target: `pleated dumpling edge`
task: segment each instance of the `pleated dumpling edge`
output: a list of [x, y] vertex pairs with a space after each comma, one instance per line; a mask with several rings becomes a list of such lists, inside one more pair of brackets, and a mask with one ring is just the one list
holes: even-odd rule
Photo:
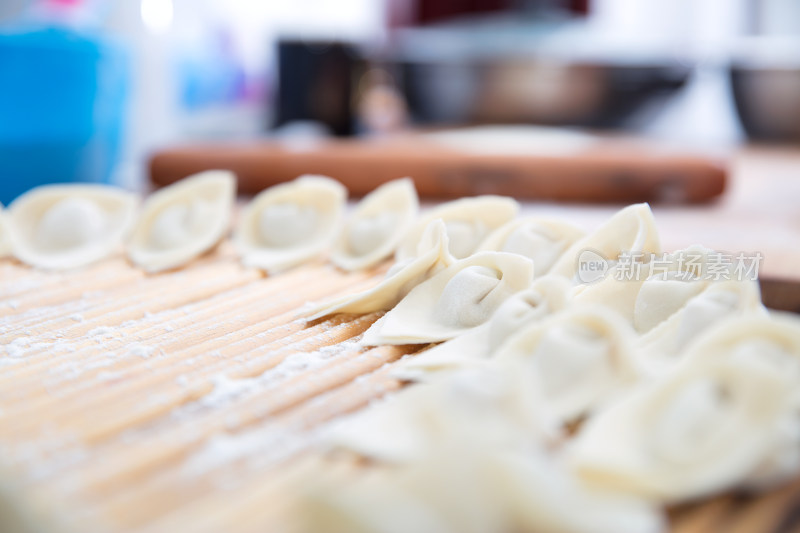
[[390, 311], [370, 328], [365, 334], [362, 343], [366, 345], [395, 344], [415, 344], [448, 340], [485, 323], [508, 297], [529, 287], [533, 280], [533, 261], [520, 255], [501, 252], [479, 252], [456, 262], [416, 287]]

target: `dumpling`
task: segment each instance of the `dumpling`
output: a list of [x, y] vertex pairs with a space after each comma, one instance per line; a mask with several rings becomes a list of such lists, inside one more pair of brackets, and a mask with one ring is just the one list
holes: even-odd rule
[[581, 272], [581, 268], [590, 263], [579, 261], [582, 252], [589, 251], [600, 258], [609, 261], [616, 261], [622, 252], [641, 252], [647, 254], [661, 252], [660, 240], [652, 211], [647, 203], [631, 205], [620, 210], [596, 230], [575, 242], [554, 264], [549, 273], [558, 274], [579, 282], [589, 281], [583, 276], [590, 272]]
[[149, 272], [157, 272], [181, 266], [213, 248], [227, 233], [236, 192], [236, 179], [231, 171], [213, 170], [196, 174], [155, 192], [146, 201], [141, 215], [128, 247], [129, 256], [133, 263]]
[[704, 337], [673, 372], [664, 373], [659, 380], [644, 384], [589, 421], [567, 452], [576, 471], [592, 484], [637, 494], [661, 502], [674, 502], [693, 499], [756, 482], [761, 485], [795, 474], [800, 466], [800, 422], [797, 418], [798, 378], [800, 371], [800, 328], [797, 322], [771, 325], [767, 318], [755, 318], [749, 327], [745, 318], [730, 322]]
[[315, 470], [314, 476], [302, 480], [302, 505], [296, 514], [302, 522], [299, 531], [306, 533], [324, 532], [329, 533], [468, 533], [509, 532], [570, 533], [659, 533], [665, 530], [665, 519], [658, 507], [642, 500], [588, 487], [558, 462], [541, 450], [510, 451], [484, 448], [468, 439], [479, 431], [475, 427], [472, 433], [450, 437], [434, 444], [424, 458], [411, 464], [398, 467], [373, 467], [348, 469]]
[[763, 316], [767, 313], [760, 300], [760, 290], [757, 282], [752, 280], [726, 280], [707, 284], [701, 291], [688, 299], [682, 307], [645, 334], [640, 337], [638, 345], [645, 361], [652, 366], [653, 372], [660, 372], [674, 364], [685, 349], [708, 328], [726, 318], [739, 315]]
[[708, 272], [710, 255], [715, 253], [713, 250], [696, 245], [668, 254], [664, 254], [660, 261], [661, 267], [651, 263], [645, 280], [638, 292], [633, 310], [633, 324], [638, 333], [645, 333], [664, 321], [681, 308], [691, 299], [706, 289], [711, 282], [711, 278], [703, 274]]
[[561, 255], [575, 242], [585, 235], [583, 231], [572, 225], [558, 220], [543, 218], [528, 217], [510, 221], [493, 232], [478, 246], [478, 251], [500, 251], [519, 254], [528, 257], [533, 260], [537, 276], [545, 275]]
[[596, 307], [571, 307], [543, 321], [522, 329], [498, 348], [495, 358], [500, 362], [523, 361], [531, 366], [536, 384], [554, 416], [564, 422], [574, 420], [598, 407], [624, 387], [636, 381], [640, 373], [632, 352], [633, 331], [622, 318], [607, 309]]
[[409, 177], [384, 183], [362, 199], [356, 208], [350, 219], [345, 225], [331, 254], [331, 261], [342, 269], [350, 271], [371, 267], [392, 254], [415, 220], [418, 210], [418, 198], [413, 182]]
[[[657, 508], [639, 499], [617, 495], [587, 486], [546, 450], [558, 434], [542, 415], [535, 389], [529, 386], [525, 374], [508, 367], [484, 373], [461, 371], [431, 385], [421, 385], [405, 390], [338, 426], [329, 443], [381, 462], [357, 471], [360, 477], [331, 480], [330, 485], [314, 493], [301, 514], [312, 520], [303, 531], [358, 531], [454, 533], [508, 531], [635, 533], [655, 533], [661, 530], [662, 520]], [[315, 479], [326, 474], [316, 470]]]
[[479, 367], [463, 369], [452, 373], [435, 382], [417, 385], [403, 390], [336, 425], [325, 440], [331, 448], [349, 450], [365, 457], [385, 462], [405, 463], [421, 459], [431, 447], [445, 438], [475, 432], [471, 442], [490, 448], [521, 449], [557, 440], [560, 429], [548, 419], [535, 389], [529, 386], [527, 376], [506, 368]]
[[446, 230], [443, 222], [437, 219], [431, 222], [420, 240], [416, 257], [395, 265], [377, 286], [355, 295], [348, 295], [317, 305], [313, 305], [304, 309], [304, 314], [312, 321], [336, 313], [349, 313], [360, 314], [388, 310], [392, 308], [415, 287], [432, 276], [455, 262], [449, 252]]
[[772, 449], [748, 476], [746, 482], [747, 487], [759, 489], [776, 484], [796, 475], [800, 469], [800, 390], [797, 386], [800, 382], [800, 321], [795, 316], [776, 314], [772, 316], [744, 316], [729, 318], [710, 328], [692, 347], [686, 357], [685, 366], [705, 364], [710, 361], [722, 359], [755, 359], [769, 365], [789, 382], [792, 392], [788, 403], [785, 407], [784, 416], [775, 429]]
[[644, 334], [648, 332], [685, 306], [687, 302], [705, 290], [709, 284], [709, 280], [693, 279], [688, 279], [679, 272], [668, 272], [648, 278], [640, 285], [633, 308], [633, 325], [639, 334]]
[[619, 280], [617, 274], [618, 266], [612, 265], [609, 269], [607, 275], [602, 279], [589, 284], [579, 284], [574, 287], [571, 295], [574, 302], [580, 305], [595, 305], [602, 306], [622, 316], [626, 321], [632, 325], [634, 321], [634, 310], [637, 296], [645, 279]]
[[519, 204], [512, 198], [490, 195], [464, 198], [446, 203], [426, 213], [407, 234], [396, 253], [396, 258], [399, 262], [414, 256], [418, 241], [430, 221], [439, 218], [443, 220], [447, 230], [450, 252], [457, 259], [462, 259], [475, 252], [479, 245], [492, 231], [515, 218], [519, 210]]
[[[469, 513], [452, 516], [441, 510], [436, 501], [428, 498], [419, 489], [432, 489], [430, 480], [426, 486], [421, 483], [427, 464], [399, 469], [386, 467], [379, 469], [375, 467], [344, 471], [336, 464], [329, 471], [323, 470], [313, 477], [307, 475], [297, 484], [300, 495], [299, 506], [293, 516], [300, 523], [291, 529], [300, 533], [399, 533], [403, 532], [426, 533], [480, 533], [484, 531], [500, 531], [493, 516], [485, 517], [483, 513], [491, 510], [486, 501], [470, 500]], [[442, 493], [446, 492], [463, 506], [466, 502], [464, 492], [477, 492], [464, 489], [464, 483], [452, 487], [440, 477], [432, 480], [439, 483]], [[462, 469], [463, 476], [470, 464], [465, 462], [466, 468]]]
[[364, 345], [399, 344], [411, 344], [435, 342], [451, 339], [485, 323], [508, 297], [529, 287], [533, 277], [533, 264], [530, 259], [514, 254], [499, 252], [480, 252], [455, 263], [416, 287], [391, 310], [366, 331], [362, 340]]
[[468, 332], [400, 362], [391, 373], [397, 378], [414, 381], [427, 379], [444, 371], [456, 369], [468, 364], [473, 360], [490, 358], [500, 346], [517, 331], [562, 310], [567, 304], [568, 283], [564, 278], [557, 276], [544, 276], [535, 280], [530, 288], [517, 293], [510, 297], [499, 307], [490, 320]]
[[0, 203], [0, 258], [8, 257], [11, 253], [11, 245], [7, 227], [6, 226], [6, 215], [2, 206]]
[[564, 465], [560, 459], [541, 453], [506, 453], [485, 457], [492, 462], [487, 470], [489, 478], [487, 483], [503, 502], [504, 515], [510, 517], [514, 526], [502, 531], [510, 531], [594, 533], [658, 533], [664, 531], [665, 520], [657, 506], [640, 498], [588, 486]]
[[[627, 319], [639, 333], [644, 333], [665, 319], [679, 308], [691, 297], [705, 288], [709, 282], [701, 277], [706, 259], [712, 250], [698, 246], [694, 246], [669, 254], [657, 254], [647, 257], [621, 259], [609, 262], [607, 270], [602, 278], [596, 281], [577, 285], [573, 294], [575, 301], [582, 304], [598, 304], [611, 308]], [[584, 252], [583, 258], [591, 260], [592, 252]]]
[[69, 184], [37, 187], [19, 197], [9, 206], [7, 214], [7, 228], [11, 248], [18, 259], [35, 267], [57, 270], [81, 267], [105, 258], [121, 246], [134, 221], [138, 203], [136, 195], [115, 187], [96, 184]]
[[292, 181], [270, 187], [256, 196], [243, 211], [235, 233], [235, 241], [245, 265], [258, 268], [272, 274], [292, 268], [321, 254], [330, 248], [339, 232], [347, 196], [347, 189], [338, 182], [328, 177], [312, 175], [304, 175]]

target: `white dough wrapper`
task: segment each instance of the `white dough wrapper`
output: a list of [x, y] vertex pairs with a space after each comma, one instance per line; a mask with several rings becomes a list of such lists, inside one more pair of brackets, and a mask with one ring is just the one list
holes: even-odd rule
[[734, 273], [732, 267], [728, 273], [720, 271], [715, 275], [711, 270], [716, 265], [712, 258], [719, 254], [713, 250], [698, 245], [694, 245], [659, 258], [659, 264], [645, 265], [650, 267], [651, 274], [640, 286], [633, 309], [633, 325], [640, 334], [647, 333], [685, 306], [687, 302], [702, 292], [717, 278], [718, 281], [732, 277]]
[[11, 203], [6, 214], [6, 226], [11, 250], [20, 261], [39, 268], [50, 270], [61, 270], [81, 267], [93, 263], [109, 256], [121, 247], [135, 220], [138, 199], [136, 195], [113, 186], [94, 184], [67, 184], [37, 187], [19, 197]]
[[574, 286], [571, 295], [572, 300], [578, 305], [597, 305], [602, 306], [622, 316], [626, 321], [632, 325], [634, 321], [634, 309], [637, 296], [645, 279], [619, 280], [617, 273], [618, 265], [612, 265], [603, 279], [589, 284], [581, 284]]
[[800, 386], [800, 320], [794, 315], [774, 313], [768, 316], [736, 316], [720, 321], [700, 337], [687, 355], [687, 366], [704, 363], [716, 359], [755, 359], [770, 365], [788, 381], [792, 389], [790, 401], [785, 407], [784, 415], [777, 425], [772, 451], [765, 454], [765, 458], [747, 478], [746, 483], [747, 488], [760, 489], [773, 486], [797, 475], [800, 470]]
[[455, 370], [476, 359], [485, 359], [493, 356], [497, 348], [509, 339], [517, 331], [562, 310], [567, 305], [568, 281], [559, 276], [544, 276], [535, 280], [530, 288], [522, 291], [510, 297], [499, 307], [490, 320], [470, 331], [398, 363], [391, 373], [396, 378], [413, 381], [424, 381], [445, 372]]
[[449, 242], [449, 250], [456, 259], [462, 259], [474, 253], [483, 240], [493, 231], [515, 218], [519, 210], [519, 203], [512, 198], [492, 195], [463, 198], [445, 203], [425, 213], [410, 230], [397, 249], [396, 256], [397, 261], [404, 261], [414, 256], [419, 239], [427, 226], [432, 220], [442, 219], [446, 226]]
[[416, 287], [391, 310], [366, 331], [362, 340], [362, 345], [405, 344], [416, 344], [449, 340], [485, 323], [507, 298], [529, 287], [533, 279], [533, 264], [531, 260], [520, 255], [501, 252], [481, 252], [456, 262]]
[[579, 274], [579, 261], [582, 253], [587, 251], [609, 261], [616, 261], [623, 252], [657, 253], [661, 251], [660, 239], [652, 212], [647, 203], [631, 205], [620, 210], [597, 229], [574, 243], [554, 264], [548, 273], [562, 275], [577, 282], [581, 281]]
[[418, 212], [419, 204], [417, 193], [411, 178], [402, 178], [381, 185], [362, 199], [356, 207], [349, 220], [345, 224], [331, 253], [331, 261], [343, 270], [354, 271], [371, 267], [393, 254], [395, 250], [414, 222]]
[[700, 246], [693, 246], [668, 254], [661, 254], [651, 257], [637, 259], [637, 263], [610, 261], [608, 270], [602, 278], [593, 282], [576, 285], [573, 291], [573, 297], [576, 302], [583, 304], [600, 304], [614, 310], [629, 321], [639, 333], [644, 333], [667, 318], [681, 307], [689, 298], [703, 290], [708, 283], [697, 269], [706, 269], [708, 255], [714, 251]]
[[367, 458], [390, 463], [407, 463], [422, 459], [436, 443], [453, 437], [470, 435], [471, 442], [487, 449], [524, 449], [554, 442], [560, 437], [559, 428], [547, 416], [536, 388], [529, 386], [529, 374], [508, 366], [477, 365], [451, 373], [434, 382], [416, 385], [402, 390], [363, 411], [345, 419], [332, 428], [325, 441], [330, 448], [347, 450]]
[[335, 180], [324, 176], [304, 175], [292, 181], [273, 186], [258, 194], [245, 208], [235, 231], [234, 240], [245, 265], [258, 268], [272, 274], [287, 270], [322, 254], [332, 246], [340, 230], [347, 196], [347, 189]]
[[495, 360], [501, 362], [518, 361], [531, 366], [533, 386], [538, 388], [552, 415], [562, 423], [575, 420], [600, 408], [622, 390], [633, 385], [642, 375], [632, 350], [634, 333], [631, 328], [621, 317], [605, 308], [590, 306], [573, 306], [542, 321], [534, 323], [520, 330], [497, 349]]
[[231, 214], [236, 194], [236, 180], [233, 173], [225, 170], [210, 170], [190, 176], [155, 192], [147, 198], [135, 229], [128, 246], [128, 254], [133, 263], [148, 272], [153, 273], [180, 267], [215, 247], [228, 232]]
[[683, 306], [638, 339], [638, 350], [642, 355], [642, 361], [649, 365], [651, 372], [660, 373], [674, 365], [697, 338], [705, 331], [714, 325], [729, 317], [745, 315], [756, 316], [765, 316], [767, 312], [760, 299], [760, 290], [757, 282], [752, 280], [727, 280], [707, 283], [700, 281], [686, 283], [698, 283], [702, 289], [686, 300]]
[[348, 313], [361, 314], [391, 309], [417, 285], [455, 262], [449, 252], [446, 230], [443, 222], [438, 219], [430, 223], [419, 242], [416, 257], [393, 266], [382, 281], [374, 287], [354, 295], [346, 295], [324, 303], [304, 308], [303, 313], [311, 321], [336, 313]]
[[489, 487], [499, 496], [505, 515], [511, 517], [513, 527], [506, 531], [527, 531], [561, 533], [657, 533], [665, 530], [666, 520], [658, 506], [634, 496], [626, 495], [588, 486], [578, 478], [557, 458], [540, 453], [522, 453], [500, 454], [486, 457], [491, 466], [488, 470], [490, 477]]
[[800, 421], [798, 417], [798, 379], [800, 375], [800, 325], [796, 319], [784, 321], [762, 317], [740, 317], [723, 322], [704, 335], [675, 369], [653, 382], [646, 382], [603, 412], [588, 421], [568, 450], [570, 462], [579, 474], [594, 485], [639, 495], [660, 503], [671, 503], [695, 499], [742, 486], [765, 486], [796, 474], [800, 465]]
[[[460, 406], [456, 404], [457, 424], [446, 418], [442, 432], [411, 462], [389, 466], [371, 466], [365, 474], [363, 468], [354, 475], [332, 476], [308, 492], [308, 482], [304, 483], [308, 495], [301, 513], [308, 521], [302, 531], [324, 531], [332, 533], [406, 533], [489, 533], [519, 531], [535, 531], [539, 533], [658, 533], [664, 529], [664, 517], [658, 508], [640, 499], [611, 493], [586, 486], [567, 469], [562, 462], [547, 453], [541, 445], [520, 446], [500, 440], [486, 440], [487, 434], [482, 425], [459, 413]], [[514, 421], [501, 409], [495, 413], [499, 420]], [[485, 414], [477, 410], [479, 422]], [[491, 428], [496, 428], [498, 421], [493, 419]]]
[[542, 276], [548, 272], [558, 259], [571, 245], [584, 236], [585, 232], [573, 225], [559, 220], [553, 219], [533, 217], [526, 217], [510, 221], [494, 231], [481, 243], [476, 251], [500, 251], [520, 254], [533, 260], [537, 277]]

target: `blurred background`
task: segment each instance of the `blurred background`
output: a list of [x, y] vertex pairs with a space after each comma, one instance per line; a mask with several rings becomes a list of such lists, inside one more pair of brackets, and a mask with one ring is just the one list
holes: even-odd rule
[[614, 132], [718, 153], [749, 142], [800, 146], [800, 3], [796, 0], [295, 0], [288, 2], [253, 0], [2, 0], [0, 9], [0, 202], [5, 204], [34, 184], [58, 181], [106, 181], [141, 190], [146, 184], [148, 156], [160, 148], [184, 143], [247, 140], [275, 137], [374, 136], [398, 131], [484, 124], [531, 124]]

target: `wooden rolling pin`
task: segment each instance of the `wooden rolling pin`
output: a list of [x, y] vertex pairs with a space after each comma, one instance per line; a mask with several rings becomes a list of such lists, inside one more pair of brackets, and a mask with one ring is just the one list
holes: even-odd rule
[[511, 196], [521, 199], [583, 202], [629, 203], [645, 201], [654, 202], [689, 203], [706, 202], [721, 194], [725, 188], [726, 174], [723, 166], [708, 158], [666, 152], [650, 145], [602, 139], [579, 151], [562, 155], [472, 153], [432, 142], [423, 136], [409, 136], [401, 138], [324, 140], [308, 146], [294, 146], [276, 141], [262, 141], [246, 144], [213, 144], [172, 147], [154, 154], [150, 162], [150, 174], [154, 184], [164, 186], [196, 172], [216, 168], [232, 170], [238, 175], [240, 193], [253, 194], [267, 187], [307, 173], [331, 176], [344, 184], [354, 196], [362, 196], [380, 184], [399, 177], [411, 175], [421, 196], [442, 199], [491, 193]]

